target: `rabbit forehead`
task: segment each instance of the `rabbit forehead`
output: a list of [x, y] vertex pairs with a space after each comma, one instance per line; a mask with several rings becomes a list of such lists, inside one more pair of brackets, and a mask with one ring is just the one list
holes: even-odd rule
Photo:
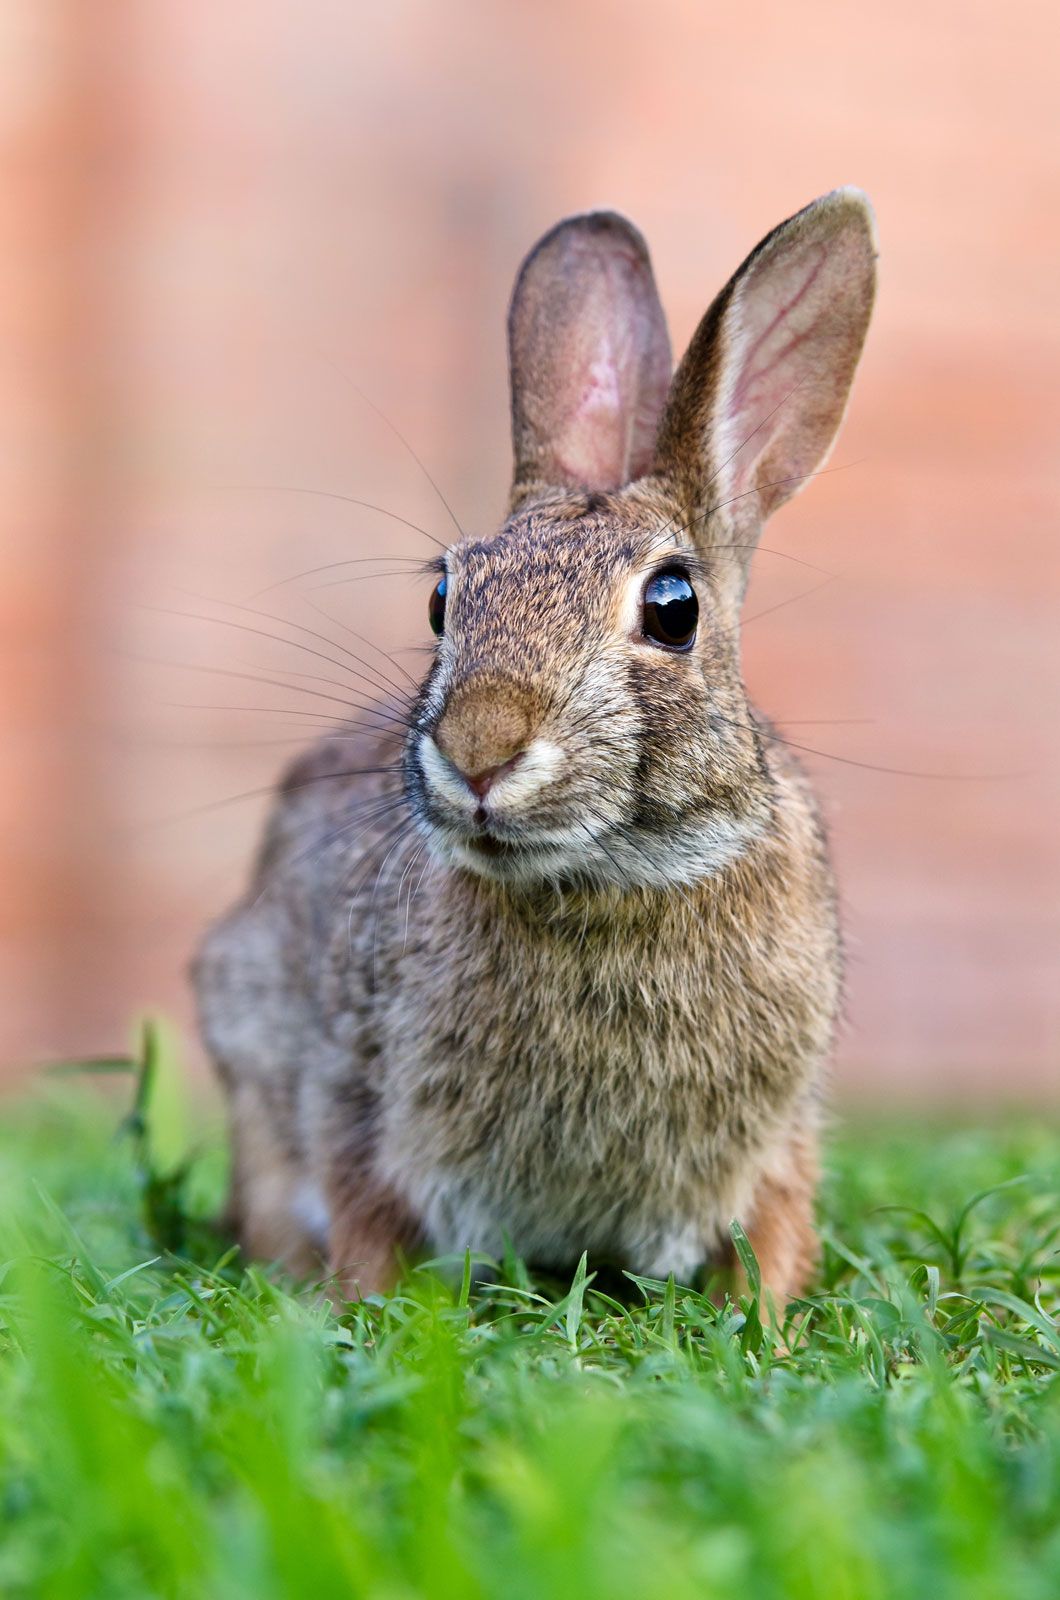
[[518, 646], [521, 637], [558, 645], [566, 635], [583, 637], [588, 627], [612, 628], [621, 624], [640, 574], [655, 563], [655, 553], [684, 542], [673, 530], [673, 518], [664, 505], [619, 494], [582, 497], [546, 503], [516, 515], [491, 538], [463, 541], [450, 552], [452, 634], [458, 644], [474, 642], [476, 650], [491, 641], [499, 648]]

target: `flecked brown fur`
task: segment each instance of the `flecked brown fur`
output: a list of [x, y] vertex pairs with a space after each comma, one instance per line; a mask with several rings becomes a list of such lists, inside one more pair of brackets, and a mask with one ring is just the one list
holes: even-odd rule
[[[640, 1272], [688, 1275], [726, 1254], [730, 1218], [741, 1218], [757, 1248], [765, 1282], [778, 1297], [800, 1290], [812, 1268], [817, 1102], [840, 997], [840, 956], [831, 872], [813, 795], [791, 754], [747, 700], [739, 664], [739, 607], [749, 554], [764, 516], [827, 451], [842, 414], [871, 306], [875, 251], [864, 198], [839, 190], [778, 229], [753, 253], [707, 314], [663, 406], [670, 353], [643, 240], [612, 213], [561, 224], [529, 258], [517, 284], [510, 324], [516, 466], [510, 518], [494, 537], [462, 540], [446, 554], [446, 626], [402, 740], [323, 742], [287, 775], [248, 895], [208, 936], [195, 970], [204, 1032], [229, 1090], [235, 1157], [234, 1204], [247, 1247], [306, 1273], [319, 1251], [352, 1292], [387, 1286], [398, 1251], [499, 1252], [505, 1234], [532, 1262], [564, 1269], [584, 1251]], [[659, 648], [641, 633], [641, 593], [660, 566], [684, 570], [700, 600], [699, 632], [687, 653]], [[466, 780], [500, 770], [486, 799]]]

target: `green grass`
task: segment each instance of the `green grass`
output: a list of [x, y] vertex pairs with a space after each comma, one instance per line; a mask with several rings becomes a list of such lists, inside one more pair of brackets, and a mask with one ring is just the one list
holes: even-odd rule
[[822, 1209], [825, 1255], [817, 1291], [776, 1329], [753, 1295], [722, 1308], [674, 1283], [630, 1283], [624, 1304], [579, 1275], [571, 1285], [535, 1284], [514, 1259], [496, 1266], [496, 1286], [469, 1290], [459, 1262], [450, 1278], [416, 1269], [394, 1297], [334, 1315], [318, 1298], [228, 1254], [206, 1222], [222, 1182], [216, 1151], [173, 1173], [176, 1113], [142, 1105], [118, 1138], [119, 1102], [66, 1080], [8, 1112], [0, 1139], [0, 1595], [87, 1597], [453, 1596], [514, 1599], [742, 1596], [834, 1600], [1052, 1600], [1060, 1590], [1060, 1234], [1055, 1125], [1023, 1118], [991, 1128], [912, 1124], [839, 1129], [831, 1139]]

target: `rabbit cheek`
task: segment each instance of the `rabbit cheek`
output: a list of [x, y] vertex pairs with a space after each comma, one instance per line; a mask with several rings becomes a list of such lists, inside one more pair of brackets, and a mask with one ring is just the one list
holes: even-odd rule
[[661, 665], [633, 662], [630, 671], [630, 691], [639, 711], [639, 781], [637, 785], [637, 809], [633, 820], [643, 825], [664, 811], [672, 817], [701, 806], [706, 778], [702, 736], [707, 714], [707, 703], [702, 683], [691, 678], [683, 661], [677, 673], [669, 670], [671, 663], [665, 660]]

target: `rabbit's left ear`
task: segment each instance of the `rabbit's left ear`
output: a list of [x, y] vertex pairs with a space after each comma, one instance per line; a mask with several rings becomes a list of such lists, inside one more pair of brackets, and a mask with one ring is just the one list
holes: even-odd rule
[[728, 558], [736, 589], [742, 590], [751, 549], [765, 518], [794, 493], [827, 456], [841, 422], [870, 317], [875, 291], [876, 238], [872, 208], [862, 191], [846, 187], [824, 196], [773, 230], [750, 255], [710, 307], [676, 373], [659, 432], [655, 470], [666, 492], [676, 501], [697, 544], [708, 554], [713, 543], [733, 551], [732, 530], [739, 529], [744, 557]]
[[647, 472], [652, 464], [656, 434], [671, 375], [669, 338], [645, 242], [633, 225], [615, 212], [595, 212], [567, 219], [545, 235], [525, 260], [514, 288], [508, 325], [514, 459], [513, 509], [534, 490], [556, 486], [610, 491]]

